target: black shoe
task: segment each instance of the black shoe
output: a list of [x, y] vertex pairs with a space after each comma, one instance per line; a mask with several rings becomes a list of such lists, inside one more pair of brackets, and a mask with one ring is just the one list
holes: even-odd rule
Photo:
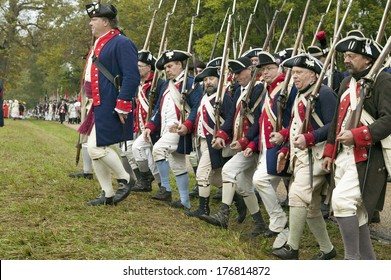
[[378, 210], [375, 210], [372, 216], [370, 223], [380, 223], [380, 214]]
[[74, 178], [83, 178], [91, 180], [93, 179], [93, 174], [91, 173], [84, 173], [84, 171], [80, 171], [80, 172], [75, 173], [71, 173], [70, 172], [69, 177]]
[[337, 254], [335, 248], [334, 248], [328, 253], [327, 254], [322, 251], [320, 251], [317, 255], [312, 258], [312, 260], [330, 260], [336, 257]]
[[135, 192], [151, 192], [152, 190], [152, 182], [154, 179], [153, 174], [152, 176], [151, 172], [140, 172], [140, 178], [132, 188], [131, 190]]
[[90, 206], [107, 205], [115, 205], [114, 197], [105, 197], [105, 193], [103, 190], [102, 193], [95, 199], [86, 203], [86, 205]]
[[237, 221], [239, 224], [243, 223], [246, 217], [247, 211], [247, 207], [242, 196], [236, 193], [235, 194], [233, 200], [235, 203], [235, 204], [237, 211], [238, 214]]
[[135, 187], [132, 187], [131, 191], [136, 192], [150, 192], [152, 191], [152, 187], [151, 185], [147, 185], [142, 182], [140, 181], [142, 180], [138, 181], [137, 181], [135, 185], [133, 186]]
[[218, 190], [212, 198], [212, 199], [221, 201], [222, 197], [222, 188], [219, 188]]
[[170, 202], [172, 201], [172, 193], [168, 191], [163, 187], [160, 187], [160, 189], [158, 193], [152, 196], [152, 199], [163, 201]]
[[118, 188], [114, 198], [114, 202], [117, 203], [121, 202], [123, 200], [128, 197], [131, 191], [131, 184], [135, 182], [130, 179], [132, 181], [128, 182], [124, 179], [119, 179], [117, 180], [118, 184]]
[[230, 211], [229, 206], [223, 203], [220, 208], [218, 212], [216, 214], [208, 216], [209, 215], [203, 215], [199, 216], [200, 219], [209, 223], [210, 224], [226, 229], [228, 228], [229, 217]]
[[181, 203], [181, 201], [179, 200], [171, 203], [168, 204], [171, 206], [171, 207], [181, 209], [190, 209], [186, 207]]
[[288, 208], [289, 206], [289, 201], [288, 196], [285, 200], [280, 203], [281, 207], [284, 208]]
[[199, 189], [198, 185], [195, 185], [193, 189], [189, 194], [190, 197], [194, 197], [198, 198], [199, 196]]
[[275, 232], [269, 229], [267, 229], [264, 234], [265, 237], [267, 238], [271, 238], [276, 236], [280, 233], [279, 232]]
[[185, 214], [190, 217], [199, 217], [202, 215], [207, 215], [207, 217], [210, 213], [209, 202], [209, 197], [199, 197], [199, 206], [197, 210], [190, 212], [192, 211], [186, 211]]
[[286, 260], [298, 260], [298, 250], [294, 250], [290, 245], [287, 244], [282, 247], [273, 251], [273, 254], [281, 259]]

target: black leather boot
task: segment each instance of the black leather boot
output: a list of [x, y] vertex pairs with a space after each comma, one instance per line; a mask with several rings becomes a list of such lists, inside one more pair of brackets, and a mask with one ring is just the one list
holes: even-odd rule
[[259, 211], [251, 215], [254, 221], [254, 227], [252, 233], [251, 231], [251, 236], [254, 237], [255, 237], [265, 232], [267, 228], [267, 226], [264, 220], [260, 211]]
[[121, 202], [122, 201], [130, 195], [131, 189], [135, 182], [134, 178], [131, 175], [130, 177], [130, 181], [128, 182], [124, 179], [117, 179], [118, 184], [118, 188], [116, 193], [114, 197], [114, 202], [117, 203]]
[[202, 215], [208, 215], [210, 214], [209, 201], [209, 197], [199, 197], [199, 206], [197, 210], [190, 212], [192, 211], [186, 211], [185, 214], [190, 217], [199, 217]]
[[172, 201], [172, 193], [166, 190], [166, 188], [162, 187], [160, 187], [158, 193], [152, 196], [152, 199], [163, 201], [170, 202]]
[[203, 215], [199, 216], [200, 219], [205, 221], [209, 223], [210, 224], [221, 227], [222, 228], [227, 229], [229, 220], [230, 208], [227, 204], [222, 203], [222, 204], [219, 210], [216, 214], [210, 216], [206, 215]]
[[197, 185], [195, 185], [193, 189], [189, 194], [190, 197], [199, 197], [199, 186]]
[[221, 201], [222, 199], [222, 187], [220, 187], [213, 197], [214, 200], [218, 200]]
[[137, 168], [133, 169], [132, 170], [136, 178], [136, 181], [140, 180], [141, 176], [140, 178], [140, 170]]
[[137, 192], [150, 192], [152, 191], [152, 187], [153, 175], [150, 173], [152, 172], [140, 172], [140, 178], [132, 189], [132, 191]]
[[95, 199], [86, 203], [86, 205], [90, 206], [107, 205], [114, 205], [117, 203], [114, 201], [114, 197], [105, 197], [105, 193], [103, 190], [100, 195]]
[[244, 219], [245, 220], [247, 212], [247, 207], [242, 196], [236, 193], [235, 194], [233, 200], [237, 209], [238, 214], [237, 221], [239, 223], [243, 223]]

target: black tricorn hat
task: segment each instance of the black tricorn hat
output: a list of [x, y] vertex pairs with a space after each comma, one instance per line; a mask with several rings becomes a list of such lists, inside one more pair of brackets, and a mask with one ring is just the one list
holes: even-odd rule
[[371, 39], [354, 36], [350, 36], [342, 39], [336, 44], [336, 51], [341, 52], [346, 52], [348, 51], [366, 56], [372, 58], [377, 59], [379, 56], [382, 50], [382, 46], [377, 43]]
[[164, 70], [164, 65], [170, 62], [175, 61], [183, 61], [191, 57], [191, 54], [187, 52], [178, 50], [167, 50], [159, 57], [156, 63], [156, 68], [160, 70]]
[[276, 64], [277, 66], [281, 63], [281, 59], [279, 55], [274, 53], [272, 54], [268, 52], [264, 51], [263, 51], [259, 53], [258, 57], [259, 59], [259, 63], [255, 66], [258, 68], [260, 68], [265, 65], [272, 64]]
[[365, 36], [362, 31], [358, 29], [353, 29], [355, 30], [351, 30], [348, 32], [347, 33], [346, 37], [353, 36], [364, 38], [365, 38]]
[[201, 61], [196, 61], [194, 65], [195, 68], [198, 68], [205, 69], [206, 67], [205, 63]]
[[86, 9], [87, 13], [90, 18], [95, 17], [105, 17], [109, 19], [114, 19], [117, 15], [117, 10], [114, 5], [110, 4], [91, 3], [86, 5]]
[[283, 51], [278, 52], [278, 56], [280, 57], [281, 61], [281, 62], [291, 57], [293, 52], [293, 48], [287, 48], [285, 49], [281, 50]]
[[151, 52], [148, 50], [140, 50], [138, 53], [138, 61], [140, 61], [149, 65], [150, 65], [152, 70], [155, 70], [155, 66], [156, 60], [153, 56]]
[[307, 52], [314, 57], [318, 58], [319, 57], [323, 56], [327, 54], [327, 49], [323, 49], [317, 46], [310, 46], [307, 48]]
[[222, 57], [219, 57], [215, 58], [211, 60], [207, 63], [206, 67], [221, 67], [222, 59]]
[[316, 58], [308, 54], [300, 54], [285, 60], [282, 64], [282, 66], [290, 68], [294, 67], [294, 66], [308, 69], [318, 74], [320, 74], [322, 70], [323, 66], [323, 64]]
[[219, 78], [220, 76], [220, 68], [218, 67], [206, 67], [201, 73], [196, 76], [194, 81], [196, 82], [200, 82], [206, 77], [213, 76]]
[[230, 68], [232, 73], [237, 74], [249, 67], [252, 66], [252, 62], [251, 62], [250, 58], [246, 57], [241, 57], [235, 60], [228, 60], [228, 65]]
[[262, 50], [262, 48], [254, 48], [252, 49], [251, 49], [242, 54], [242, 57], [246, 57], [250, 58], [254, 57], [258, 57], [259, 54]]

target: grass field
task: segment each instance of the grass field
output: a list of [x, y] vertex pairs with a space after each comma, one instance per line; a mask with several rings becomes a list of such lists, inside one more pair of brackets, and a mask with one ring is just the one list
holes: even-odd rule
[[[251, 238], [247, 235], [252, 230], [252, 220], [250, 214], [242, 225], [235, 222], [236, 209], [231, 210], [231, 218], [228, 230], [219, 229], [195, 218], [189, 218], [180, 210], [171, 208], [165, 204], [150, 199], [150, 193], [132, 193], [125, 201], [114, 207], [85, 207], [85, 202], [94, 198], [101, 192], [97, 180], [75, 179], [69, 178], [68, 174], [82, 169], [82, 162], [75, 168], [75, 159], [77, 135], [76, 131], [60, 123], [37, 120], [12, 120], [6, 119], [4, 127], [0, 128], [0, 259], [19, 260], [173, 260], [253, 260], [263, 259], [273, 260], [272, 249], [273, 239]], [[300, 252], [300, 259], [309, 259], [319, 251], [312, 235], [306, 229], [302, 242]], [[329, 234], [338, 252], [337, 259], [343, 259], [343, 245], [336, 225], [328, 221]], [[378, 259], [391, 260], [391, 246], [374, 242]], [[220, 202], [211, 201], [212, 214], [217, 212]], [[194, 186], [194, 174], [190, 174], [191, 179], [189, 189]], [[192, 199], [192, 207], [195, 208], [199, 205], [197, 199]], [[179, 196], [174, 190], [174, 200]], [[155, 184], [153, 193], [158, 190]]]

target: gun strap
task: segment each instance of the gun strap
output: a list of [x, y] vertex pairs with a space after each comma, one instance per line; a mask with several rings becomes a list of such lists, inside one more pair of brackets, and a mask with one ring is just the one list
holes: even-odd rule
[[99, 60], [95, 55], [94, 53], [92, 56], [92, 61], [97, 67], [102, 74], [117, 88], [114, 77], [107, 69]]

